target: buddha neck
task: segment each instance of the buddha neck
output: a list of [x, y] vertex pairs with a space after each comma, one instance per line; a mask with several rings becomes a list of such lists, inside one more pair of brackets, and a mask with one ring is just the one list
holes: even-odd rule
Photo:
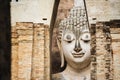
[[68, 64], [66, 68], [62, 73], [63, 77], [64, 75], [65, 80], [90, 80], [90, 65], [89, 65], [85, 68], [81, 70], [76, 70], [70, 66]]
[[81, 74], [79, 75], [84, 74], [82, 75], [87, 74], [85, 73], [90, 71], [90, 60], [86, 60], [86, 61], [78, 65], [78, 63], [76, 64], [71, 64], [73, 65], [67, 64], [67, 66], [64, 72], [67, 73], [69, 73], [71, 75], [76, 74], [77, 75]]

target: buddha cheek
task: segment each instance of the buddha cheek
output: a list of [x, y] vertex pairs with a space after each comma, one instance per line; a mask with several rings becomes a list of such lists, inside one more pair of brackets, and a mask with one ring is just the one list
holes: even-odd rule
[[72, 57], [72, 52], [74, 48], [74, 46], [70, 44], [63, 43], [62, 45], [63, 51], [63, 55], [64, 53], [65, 58], [70, 59], [72, 59], [73, 55]]
[[82, 43], [81, 48], [82, 46], [82, 51], [85, 55], [83, 57], [84, 60], [88, 59], [91, 55], [90, 49], [90, 45], [91, 44], [87, 43], [88, 44], [81, 42]]
[[66, 46], [68, 47], [63, 47], [63, 52], [65, 56], [72, 57], [71, 51], [72, 53], [71, 49], [72, 51], [72, 47], [70, 46]]
[[66, 53], [71, 54], [71, 53], [74, 49], [74, 44], [75, 46], [74, 42], [75, 43], [74, 41], [70, 43], [68, 43], [64, 41], [63, 40], [62, 45], [63, 51]]

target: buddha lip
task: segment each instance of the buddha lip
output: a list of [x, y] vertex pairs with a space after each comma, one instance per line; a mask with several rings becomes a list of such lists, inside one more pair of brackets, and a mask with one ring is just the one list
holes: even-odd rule
[[80, 58], [84, 56], [84, 53], [72, 53], [73, 57], [78, 58]]

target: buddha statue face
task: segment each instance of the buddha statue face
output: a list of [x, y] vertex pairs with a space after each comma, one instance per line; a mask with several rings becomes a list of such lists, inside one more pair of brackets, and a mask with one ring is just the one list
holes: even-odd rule
[[67, 61], [68, 62], [80, 63], [85, 61], [90, 58], [91, 53], [90, 52], [90, 33], [87, 31], [83, 31], [78, 35], [71, 31], [66, 31], [62, 37], [61, 42], [61, 46], [63, 49], [63, 53], [65, 57], [65, 58]]
[[90, 62], [90, 55], [91, 57], [90, 48], [90, 41], [91, 39], [89, 29], [88, 19], [87, 18], [85, 8], [80, 6], [76, 6], [72, 8], [68, 17], [64, 19], [60, 22], [58, 32], [59, 32], [58, 39], [57, 44], [58, 42], [58, 46], [61, 52], [60, 51], [62, 60], [61, 62], [62, 62], [61, 68], [64, 64], [64, 57], [65, 59], [66, 60], [68, 64], [72, 65], [77, 64], [77, 65], [86, 64]]
[[77, 64], [79, 65], [84, 64], [84, 61], [87, 65], [87, 61], [89, 64], [91, 54], [90, 51], [90, 43], [91, 39], [90, 35], [89, 30], [83, 27], [80, 27], [74, 26], [74, 28], [70, 27], [66, 27], [60, 32], [62, 32], [61, 34], [61, 38], [60, 42], [62, 53], [65, 58], [65, 60], [66, 60], [68, 64], [72, 65]]

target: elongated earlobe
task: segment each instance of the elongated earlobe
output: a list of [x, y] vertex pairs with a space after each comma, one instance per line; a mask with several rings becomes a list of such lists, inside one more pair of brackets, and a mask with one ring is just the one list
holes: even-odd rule
[[61, 61], [61, 69], [64, 65], [64, 58], [63, 49], [62, 49], [60, 41], [57, 39], [57, 44], [60, 51]]

